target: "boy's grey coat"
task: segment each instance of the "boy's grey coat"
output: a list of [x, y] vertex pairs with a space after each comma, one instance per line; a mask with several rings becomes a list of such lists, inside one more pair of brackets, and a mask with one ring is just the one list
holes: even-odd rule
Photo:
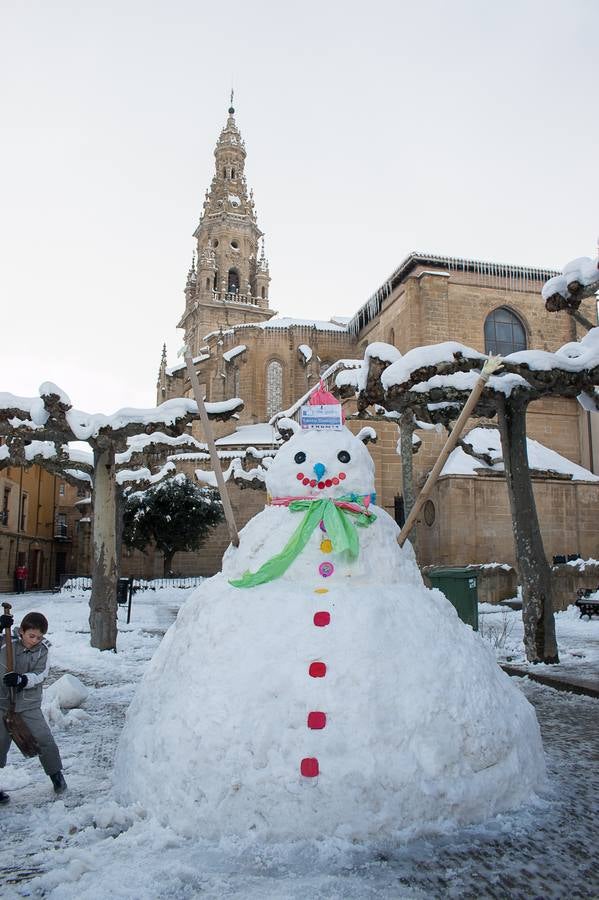
[[[27, 650], [20, 640], [18, 628], [14, 627], [12, 637], [14, 664], [13, 670], [21, 674], [27, 675], [28, 681], [26, 688], [21, 691], [15, 693], [16, 701], [15, 707], [18, 712], [41, 707], [42, 693], [42, 684], [48, 673], [48, 652], [50, 645], [45, 638], [33, 649]], [[3, 681], [3, 677], [8, 671], [6, 657], [6, 647], [5, 632], [0, 639], [0, 709], [7, 710], [10, 703], [9, 690]]]

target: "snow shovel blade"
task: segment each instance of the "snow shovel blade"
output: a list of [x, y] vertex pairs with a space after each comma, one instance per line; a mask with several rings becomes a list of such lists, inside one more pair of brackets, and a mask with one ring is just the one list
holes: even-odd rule
[[39, 747], [34, 737], [22, 717], [13, 709], [9, 709], [4, 715], [3, 718], [6, 728], [12, 739], [24, 756], [30, 758], [39, 755]]

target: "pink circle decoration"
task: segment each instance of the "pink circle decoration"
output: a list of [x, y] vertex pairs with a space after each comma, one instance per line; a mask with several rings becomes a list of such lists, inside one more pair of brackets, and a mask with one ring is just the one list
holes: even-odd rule
[[310, 485], [311, 487], [315, 487], [317, 483], [316, 480], [317, 479], [314, 479], [310, 480]]
[[303, 480], [304, 476], [304, 474], [300, 472], [296, 475], [297, 480]]
[[344, 472], [340, 472], [338, 477], [339, 477], [340, 480], [344, 480], [346, 478], [346, 474]]
[[320, 564], [319, 567], [319, 572], [322, 577], [326, 578], [332, 575], [334, 571], [334, 565], [330, 562], [327, 561]]
[[332, 479], [332, 484], [334, 485], [338, 485], [339, 483], [339, 478], [335, 477], [333, 478]]
[[304, 486], [308, 486], [310, 482], [310, 479], [306, 478], [304, 478], [302, 483], [303, 483]]

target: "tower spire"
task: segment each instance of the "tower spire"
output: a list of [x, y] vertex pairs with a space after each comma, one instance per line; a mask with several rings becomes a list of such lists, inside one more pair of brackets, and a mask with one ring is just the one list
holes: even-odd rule
[[229, 115], [234, 115], [235, 111], [235, 110], [233, 106], [234, 96], [234, 90], [235, 89], [231, 88], [230, 99], [230, 106], [228, 110]]

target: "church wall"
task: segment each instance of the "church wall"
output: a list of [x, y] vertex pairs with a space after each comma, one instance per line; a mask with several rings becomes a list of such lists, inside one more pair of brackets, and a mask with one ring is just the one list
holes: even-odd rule
[[[431, 525], [419, 523], [417, 550], [420, 565], [461, 565], [492, 562], [507, 563], [517, 568], [514, 546], [513, 529], [506, 486], [503, 478], [478, 476], [443, 476], [438, 482], [430, 497], [435, 509], [435, 522]], [[597, 488], [595, 484], [542, 478], [533, 478], [533, 486], [545, 552], [550, 563], [554, 555], [580, 553], [583, 558], [593, 558], [597, 556], [596, 537], [599, 530], [599, 507], [596, 502]]]

